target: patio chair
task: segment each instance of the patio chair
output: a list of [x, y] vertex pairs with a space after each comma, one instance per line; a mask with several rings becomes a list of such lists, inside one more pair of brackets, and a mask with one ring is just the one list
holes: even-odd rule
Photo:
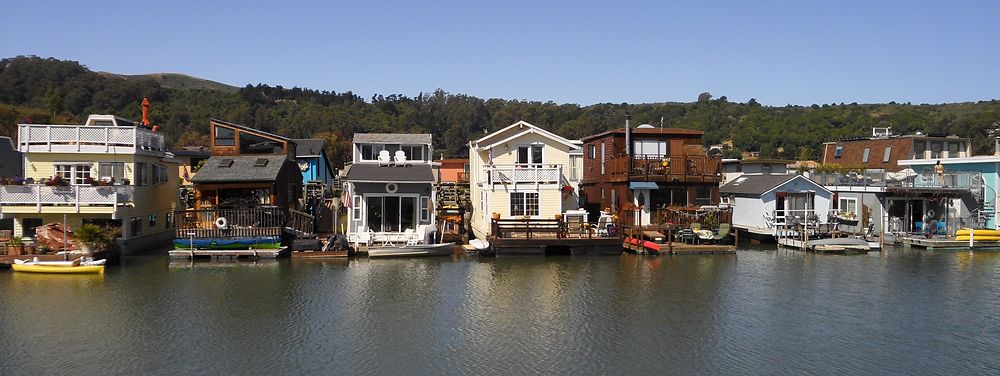
[[407, 161], [407, 159], [404, 151], [400, 150], [395, 152], [394, 157], [395, 166], [400, 167], [406, 165]]
[[710, 240], [714, 242], [718, 242], [724, 239], [729, 236], [729, 233], [731, 229], [731, 225], [728, 223], [723, 223], [719, 225], [719, 232], [714, 233]]
[[350, 234], [349, 238], [349, 242], [354, 244], [355, 248], [356, 249], [360, 247], [363, 243], [366, 247], [371, 246], [373, 239], [372, 233], [368, 227], [364, 227], [358, 232]]
[[379, 153], [378, 158], [378, 164], [381, 166], [390, 166], [392, 163], [389, 151], [385, 150], [381, 150]]

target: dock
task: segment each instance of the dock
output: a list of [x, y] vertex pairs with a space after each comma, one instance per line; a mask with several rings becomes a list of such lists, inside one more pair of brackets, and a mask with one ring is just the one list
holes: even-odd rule
[[968, 240], [958, 240], [943, 238], [932, 238], [928, 239], [923, 237], [902, 237], [903, 246], [909, 248], [915, 247], [924, 249], [930, 251], [940, 250], [944, 251], [949, 250], [996, 251], [1000, 251], [1000, 241], [973, 241], [972, 246]]
[[736, 254], [736, 247], [733, 245], [717, 244], [691, 244], [679, 242], [674, 242], [659, 244], [659, 250], [651, 249], [627, 242], [623, 242], [622, 247], [628, 252], [634, 254], [686, 255], [695, 254]]
[[288, 255], [289, 251], [288, 247], [283, 247], [276, 249], [257, 249], [235, 250], [183, 249], [174, 249], [169, 251], [170, 257], [183, 258], [210, 257], [248, 258], [276, 259]]
[[348, 250], [338, 250], [336, 251], [299, 251], [291, 252], [291, 258], [296, 259], [314, 259], [337, 258], [348, 258]]

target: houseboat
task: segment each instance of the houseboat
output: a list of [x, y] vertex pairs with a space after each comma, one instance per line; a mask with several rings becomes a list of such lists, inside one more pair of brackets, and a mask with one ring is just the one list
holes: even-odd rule
[[350, 201], [345, 204], [349, 212], [347, 236], [357, 252], [373, 256], [405, 256], [451, 254], [453, 245], [435, 245], [436, 221], [435, 212], [431, 206], [435, 199], [435, 180], [432, 165], [432, 138], [430, 134], [392, 134], [360, 133], [355, 135], [352, 144], [352, 163], [345, 167], [344, 189]]
[[188, 257], [201, 256], [235, 256], [276, 257], [282, 254], [295, 239], [313, 237], [314, 216], [302, 211], [302, 175], [295, 159], [297, 146], [291, 139], [218, 119], [210, 119], [211, 155], [192, 178], [194, 197], [194, 208], [177, 212], [177, 225], [172, 256]]
[[164, 139], [149, 122], [145, 110], [143, 123], [111, 115], [90, 115], [83, 125], [18, 124], [17, 150], [23, 155], [22, 170], [17, 178], [5, 180], [0, 187], [0, 218], [13, 220], [13, 234], [30, 240], [36, 236], [36, 228], [51, 223], [65, 223], [72, 230], [86, 224], [95, 224], [106, 228], [116, 236], [121, 252], [126, 253], [155, 249], [170, 242], [173, 235], [173, 215], [178, 206], [178, 161], [167, 151]]
[[735, 228], [758, 238], [776, 239], [805, 233], [815, 236], [826, 232], [830, 219], [832, 192], [821, 185], [801, 175], [793, 174], [745, 174], [719, 188], [725, 205], [733, 207], [732, 223]]
[[524, 121], [519, 121], [470, 143], [470, 185], [473, 210], [471, 224], [475, 237], [488, 240], [495, 255], [560, 253], [579, 254], [621, 254], [621, 236], [592, 228], [586, 212], [580, 209], [579, 183], [582, 178], [582, 142], [567, 139]]

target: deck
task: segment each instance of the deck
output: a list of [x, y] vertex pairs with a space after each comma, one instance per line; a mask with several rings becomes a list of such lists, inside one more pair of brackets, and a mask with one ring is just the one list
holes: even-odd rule
[[942, 250], [969, 250], [974, 251], [978, 250], [985, 251], [1000, 251], [1000, 241], [974, 241], [970, 247], [970, 241], [965, 240], [961, 241], [943, 238], [933, 238], [929, 239], [921, 237], [903, 237], [902, 240], [904, 247], [912, 247], [923, 248], [929, 251]]
[[287, 247], [283, 247], [276, 249], [258, 249], [236, 250], [214, 250], [198, 249], [194, 250], [186, 249], [175, 249], [169, 251], [170, 257], [183, 258], [214, 257], [243, 258], [255, 258], [274, 259], [288, 255], [289, 251]]
[[622, 251], [620, 244], [622, 239], [618, 236], [600, 236], [583, 223], [572, 223], [559, 219], [511, 219], [493, 219], [492, 224], [494, 236], [489, 240], [495, 255], [535, 255], [558, 254], [581, 255], [619, 255]]
[[672, 242], [660, 244], [660, 251], [651, 250], [644, 247], [626, 242], [622, 242], [622, 246], [627, 252], [635, 254], [670, 255], [712, 254], [736, 254], [736, 247], [732, 245], [718, 244], [692, 244], [677, 242]]
[[291, 252], [291, 258], [296, 259], [316, 259], [339, 258], [344, 258], [348, 257], [348, 250], [340, 250], [338, 251], [299, 251]]

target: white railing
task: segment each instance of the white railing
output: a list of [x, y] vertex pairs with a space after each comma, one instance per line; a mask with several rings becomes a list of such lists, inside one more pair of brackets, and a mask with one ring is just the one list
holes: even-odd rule
[[20, 124], [18, 132], [18, 147], [21, 152], [69, 152], [114, 153], [161, 152], [167, 151], [164, 136], [141, 127], [127, 126], [97, 126]]
[[490, 180], [493, 184], [514, 183], [559, 183], [561, 180], [561, 165], [553, 164], [532, 164], [528, 165], [494, 166], [490, 171]]
[[56, 186], [34, 185], [0, 185], [0, 205], [9, 206], [35, 206], [39, 208], [43, 206], [115, 206], [133, 201], [134, 186]]

